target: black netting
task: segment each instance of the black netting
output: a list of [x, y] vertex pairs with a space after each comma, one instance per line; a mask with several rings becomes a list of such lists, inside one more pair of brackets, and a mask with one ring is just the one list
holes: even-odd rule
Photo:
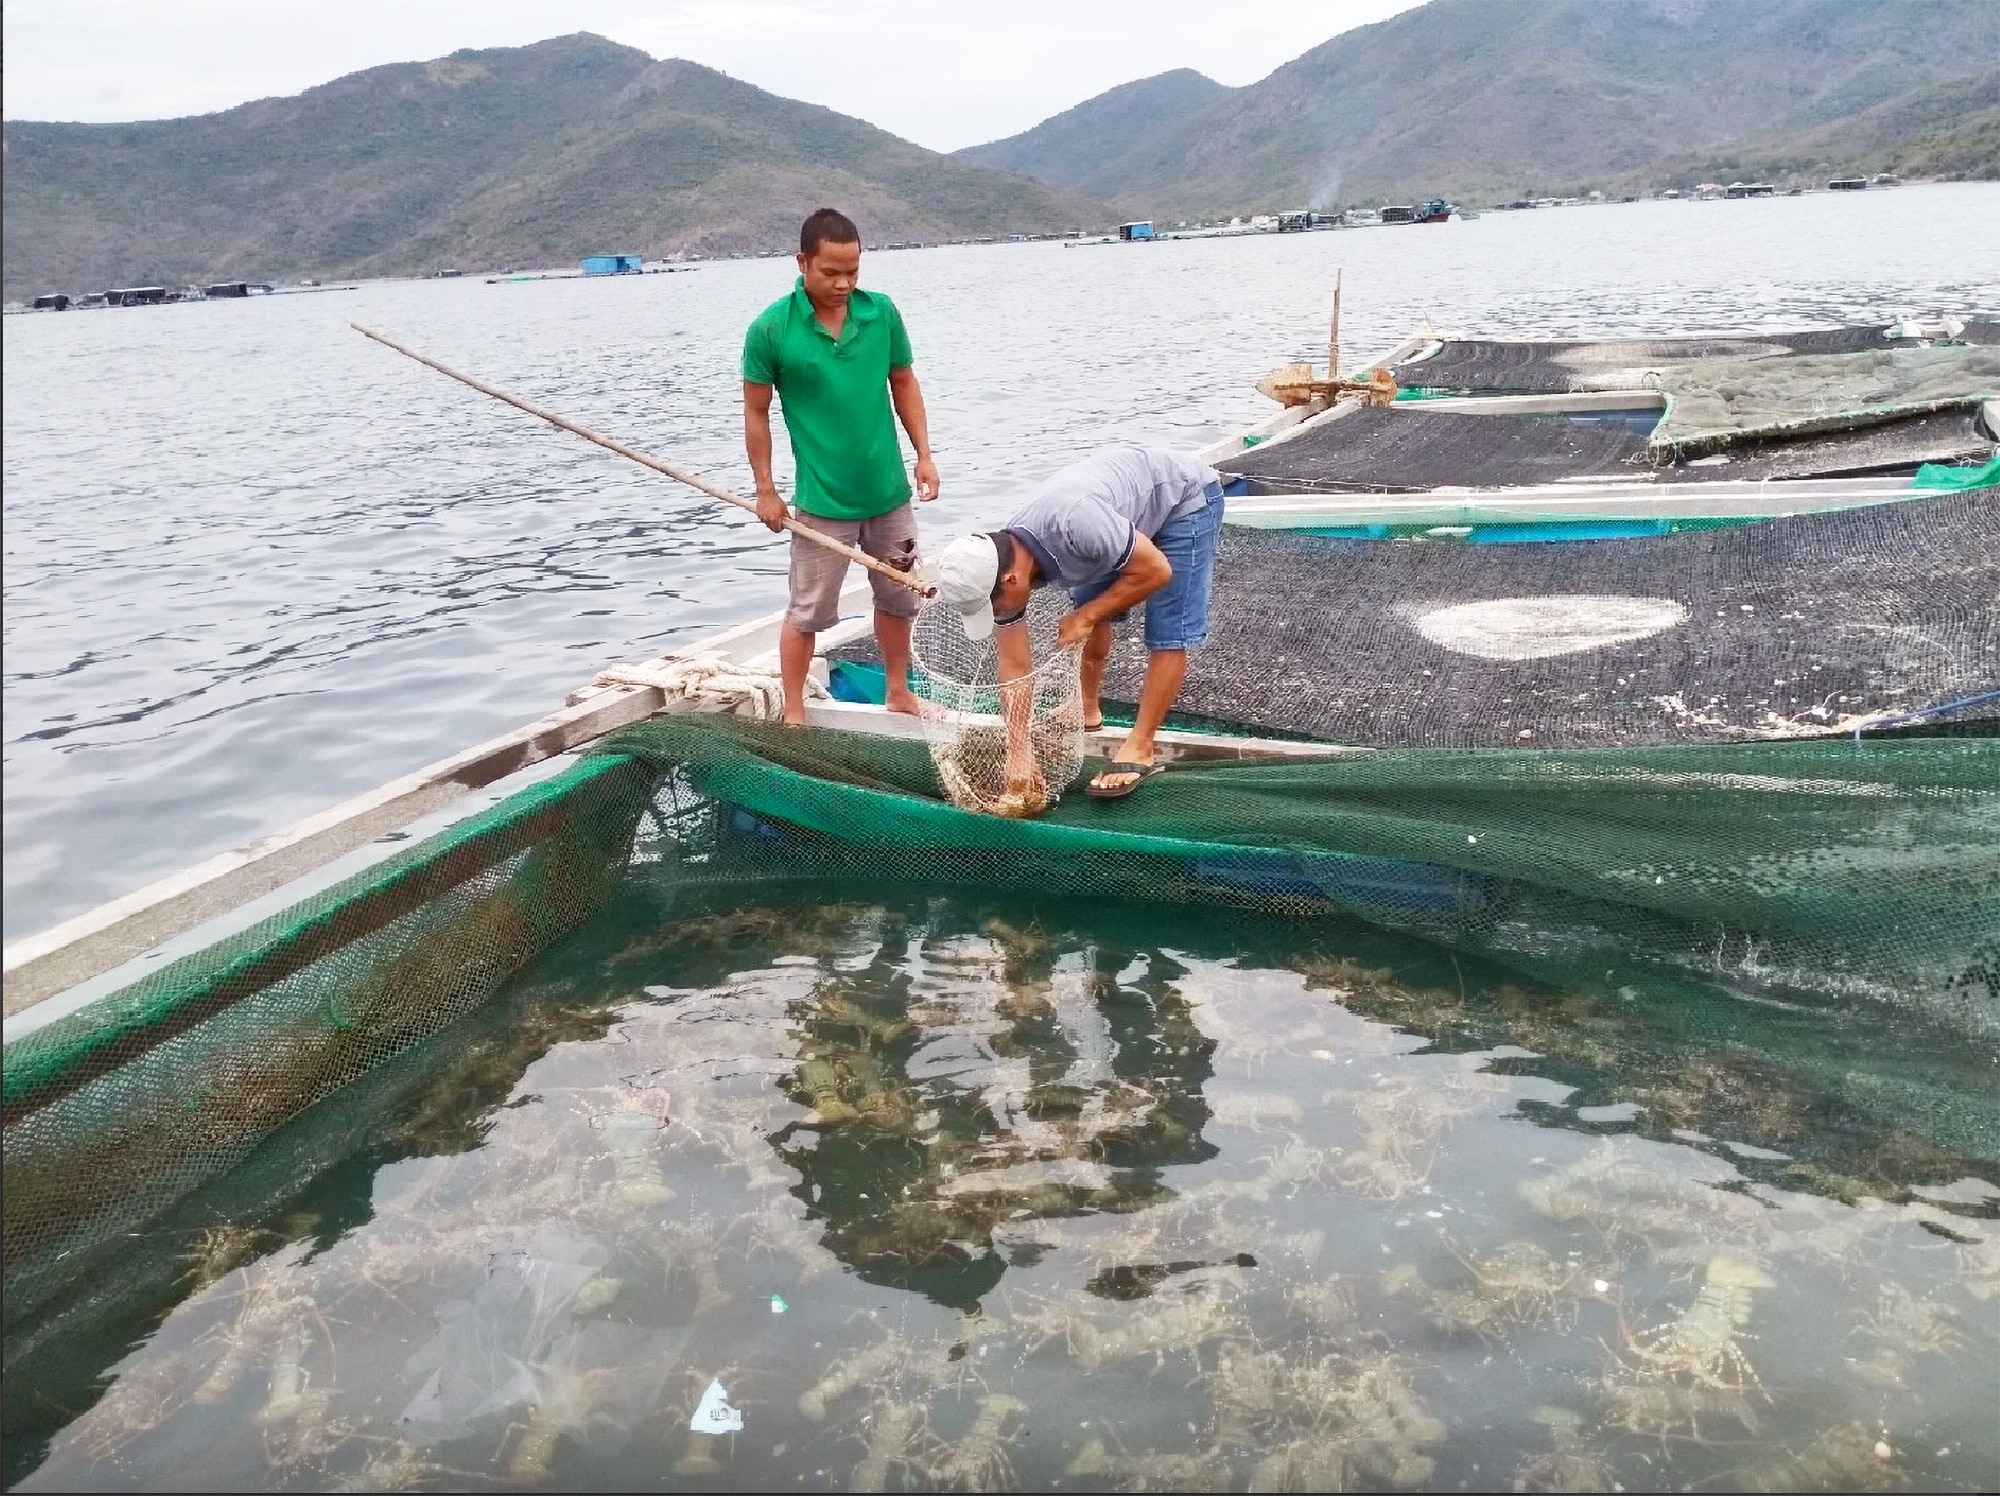
[[1849, 431], [1793, 438], [1746, 441], [1732, 448], [1725, 464], [1664, 461], [1647, 447], [1652, 412], [1635, 421], [1593, 416], [1470, 414], [1433, 410], [1416, 403], [1393, 409], [1356, 409], [1280, 443], [1258, 447], [1216, 465], [1224, 475], [1244, 480], [1251, 494], [1424, 491], [1445, 486], [1492, 487], [1549, 484], [1590, 477], [1682, 482], [1846, 477], [1910, 473], [1923, 464], [1984, 457], [1994, 446], [1973, 409], [1934, 412]]
[[[1630, 386], [1604, 384], [1604, 372], [1702, 360], [1821, 355], [1867, 351], [1885, 346], [1884, 326], [1867, 326], [1748, 336], [1521, 342], [1451, 339], [1429, 357], [1411, 359], [1389, 366], [1402, 387], [1487, 393], [1551, 393]], [[1958, 335], [1962, 341], [1977, 344], [2000, 344], [2000, 320], [1973, 320]]]
[[[1763, 733], [1808, 732], [1870, 713], [1922, 708], [2000, 688], [2000, 513], [1990, 499], [1974, 494], [1769, 521], [1755, 526], [1610, 542], [1551, 543], [1529, 547], [1367, 542], [1226, 528], [1208, 644], [1195, 655], [1181, 703], [1190, 711], [1375, 746], [1551, 746], [1716, 741]], [[1656, 599], [1686, 612], [1653, 634], [1536, 658], [1497, 658], [1470, 652], [1562, 647], [1572, 617], [1580, 637], [1599, 637], [1622, 626], [1616, 600]], [[1126, 629], [1106, 673], [1106, 695], [1134, 700], [1145, 657], [1136, 629]], [[1459, 635], [1448, 632], [1446, 610], [1481, 604]], [[1629, 615], [1634, 630], [1668, 615]]]
[[[1223, 529], [1208, 642], [1194, 653], [1178, 709], [1188, 722], [1241, 724], [1288, 735], [1382, 747], [1627, 746], [1814, 735], [1910, 719], [1974, 727], [2000, 716], [2000, 616], [2000, 505], [1975, 491], [1671, 536], [1517, 546], [1365, 541], [1227, 526]], [[1136, 620], [1122, 628], [1104, 678], [1107, 709], [1115, 716], [1135, 703], [1146, 657]], [[878, 658], [870, 640], [834, 652], [859, 662]]]

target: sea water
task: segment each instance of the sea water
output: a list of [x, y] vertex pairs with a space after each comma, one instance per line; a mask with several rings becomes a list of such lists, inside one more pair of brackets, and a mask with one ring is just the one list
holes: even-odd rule
[[[656, 654], [782, 605], [787, 544], [744, 515], [544, 426], [361, 338], [348, 322], [373, 324], [467, 371], [743, 489], [739, 378], [743, 328], [793, 283], [790, 259], [708, 262], [686, 273], [486, 285], [481, 279], [371, 283], [353, 291], [4, 318], [5, 934], [12, 941], [548, 711], [607, 664]], [[1041, 476], [1104, 443], [1131, 439], [1191, 448], [1269, 415], [1255, 380], [1294, 358], [1325, 362], [1332, 281], [1345, 273], [1341, 342], [1347, 366], [1391, 348], [1427, 322], [1479, 336], [1592, 336], [1792, 329], [1939, 311], [2000, 316], [2000, 184], [1966, 184], [1720, 203], [1657, 202], [1487, 214], [1474, 222], [1067, 249], [1052, 243], [865, 254], [862, 283], [895, 296], [910, 326], [944, 489], [920, 519], [929, 537], [1001, 523]]]
[[[365, 1099], [359, 1135], [310, 1112], [265, 1147], [283, 1166], [219, 1182], [131, 1246], [128, 1282], [163, 1264], [150, 1298], [83, 1315], [8, 1376], [8, 1478], [21, 1489], [1826, 1489], [1991, 1489], [1999, 1477], [2000, 1195], [1990, 1048], [1919, 1032], [1887, 1011], [1764, 1009], [1727, 996], [1728, 1024], [1650, 1004], [1643, 990], [1591, 998], [1355, 924], [818, 887], [678, 903], [638, 874], [610, 910]], [[1927, 1055], [1916, 1101], [1899, 1082], [1911, 1050]]]

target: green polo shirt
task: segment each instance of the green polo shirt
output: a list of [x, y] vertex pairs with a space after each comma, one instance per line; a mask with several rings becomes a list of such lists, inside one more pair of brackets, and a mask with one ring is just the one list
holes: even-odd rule
[[838, 520], [865, 520], [885, 514], [910, 500], [911, 492], [897, 435], [887, 381], [890, 371], [913, 363], [911, 345], [900, 313], [887, 296], [858, 289], [853, 292], [840, 338], [836, 341], [816, 317], [800, 277], [790, 295], [772, 304], [752, 322], [744, 342], [743, 379], [776, 388], [795, 459], [797, 508], [805, 513]]

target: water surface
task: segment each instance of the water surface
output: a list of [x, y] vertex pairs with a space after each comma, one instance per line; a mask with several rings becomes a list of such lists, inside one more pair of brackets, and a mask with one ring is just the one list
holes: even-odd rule
[[[1528, 985], [1498, 967], [1341, 923], [817, 889], [678, 905], [638, 874], [608, 913], [373, 1092], [363, 1146], [301, 1165], [353, 1107], [339, 1099], [300, 1118], [246, 1167], [129, 1244], [120, 1311], [79, 1316], [8, 1373], [8, 1477], [23, 1489], [1669, 1489], [1991, 1489], [2000, 1473], [1992, 1371], [2000, 1354], [2000, 1164], [1941, 1139], [1932, 1109], [1993, 1124], [1992, 1059], [1882, 1014], [1730, 1013], [1725, 1040], [1703, 1013]], [[1886, 1085], [1885, 1052], [1935, 1053], [1920, 1101]], [[716, 1383], [742, 1428], [714, 1428]]]

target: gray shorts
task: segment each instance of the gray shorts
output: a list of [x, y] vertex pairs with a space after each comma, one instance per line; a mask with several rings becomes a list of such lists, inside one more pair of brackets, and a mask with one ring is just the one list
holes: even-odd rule
[[[839, 621], [838, 599], [850, 565], [849, 559], [793, 533], [790, 556], [790, 599], [785, 621], [800, 633], [818, 634]], [[881, 516], [861, 521], [842, 521], [798, 512], [798, 521], [906, 571], [915, 564], [917, 553], [917, 528], [912, 504], [907, 502]], [[875, 608], [894, 617], [913, 618], [921, 602], [916, 592], [870, 571]]]

